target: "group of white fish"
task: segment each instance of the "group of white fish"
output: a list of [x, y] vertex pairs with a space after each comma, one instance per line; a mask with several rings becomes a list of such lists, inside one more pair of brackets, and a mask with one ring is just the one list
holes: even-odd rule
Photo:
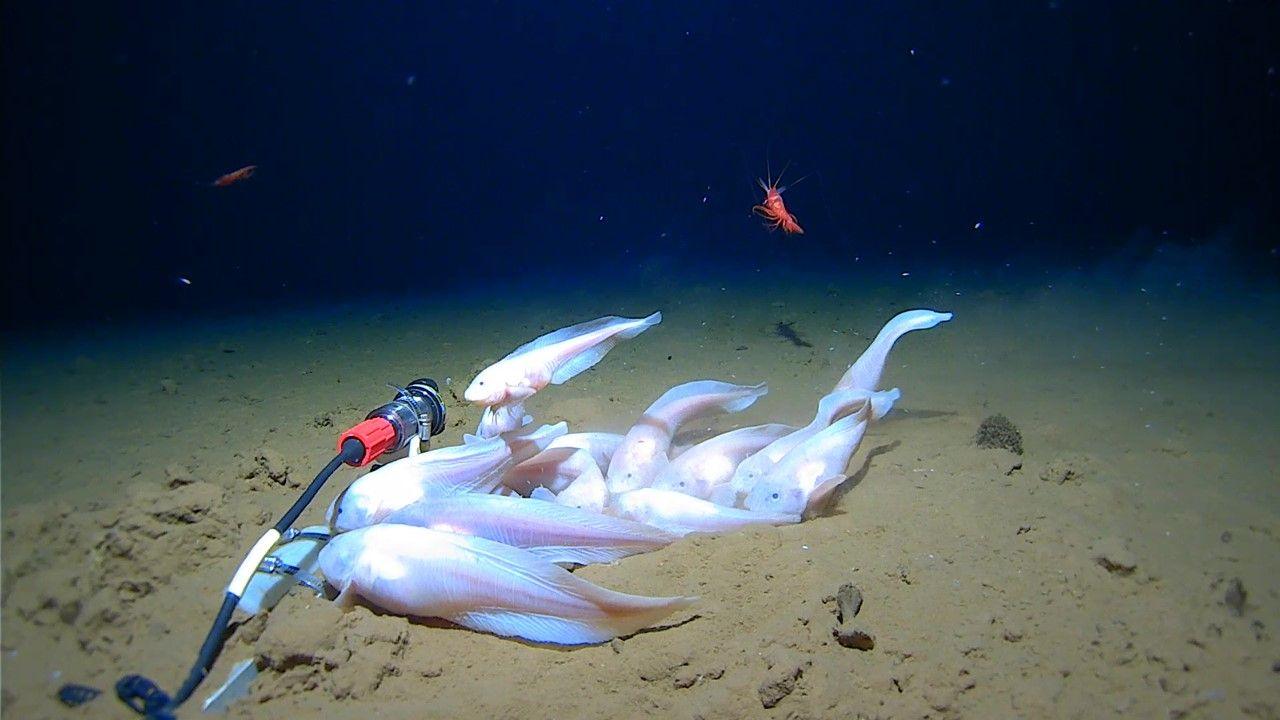
[[551, 332], [522, 346], [480, 373], [465, 391], [465, 400], [485, 407], [477, 434], [465, 436], [464, 443], [396, 460], [354, 481], [332, 504], [327, 517], [335, 534], [320, 554], [320, 568], [345, 604], [358, 598], [392, 613], [445, 619], [466, 627], [535, 642], [570, 645], [597, 643], [635, 632], [694, 602], [692, 597], [647, 597], [613, 592], [574, 575], [565, 566], [607, 562], [664, 547], [690, 532], [721, 532], [751, 525], [795, 523], [825, 506], [846, 477], [845, 470], [870, 424], [890, 411], [900, 391], [877, 389], [891, 346], [904, 334], [950, 320], [952, 314], [913, 309], [893, 317], [818, 405], [814, 419], [802, 428], [773, 423], [732, 430], [683, 449], [672, 444], [677, 430], [696, 419], [742, 411], [768, 392], [766, 386], [699, 380], [673, 387], [652, 403], [625, 435], [597, 432], [570, 433], [565, 422], [532, 428], [524, 402], [550, 384], [561, 384], [598, 363], [620, 340], [634, 337], [662, 321], [660, 312], [639, 320], [608, 316]]

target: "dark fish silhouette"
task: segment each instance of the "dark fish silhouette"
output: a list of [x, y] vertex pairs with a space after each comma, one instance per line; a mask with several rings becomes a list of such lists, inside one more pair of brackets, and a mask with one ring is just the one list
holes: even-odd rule
[[789, 341], [794, 345], [801, 347], [813, 347], [812, 344], [803, 339], [793, 328], [794, 322], [777, 322], [775, 327], [774, 334]]

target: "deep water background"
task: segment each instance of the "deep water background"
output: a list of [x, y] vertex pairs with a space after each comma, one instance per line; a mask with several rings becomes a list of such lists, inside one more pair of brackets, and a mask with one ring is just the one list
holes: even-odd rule
[[[993, 283], [1017, 266], [1123, 272], [1167, 265], [1169, 282], [1277, 281], [1280, 5], [1268, 2], [1118, 3], [1048, 2], [805, 4], [703, 3], [6, 3], [3, 8], [5, 328], [34, 329], [159, 316], [188, 317], [401, 293], [425, 295], [489, 288], [499, 296], [510, 279], [546, 278], [547, 285], [697, 275], [706, 271], [840, 269], [869, 276], [990, 271]], [[791, 162], [788, 179], [810, 176], [786, 196], [808, 233], [797, 238], [764, 231], [748, 209], [760, 198], [753, 179]], [[249, 163], [260, 167], [252, 180], [223, 190], [206, 187], [215, 177]]]

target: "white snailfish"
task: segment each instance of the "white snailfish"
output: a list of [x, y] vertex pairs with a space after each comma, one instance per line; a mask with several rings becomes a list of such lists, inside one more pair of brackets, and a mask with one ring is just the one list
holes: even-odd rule
[[595, 585], [526, 550], [481, 538], [398, 524], [378, 524], [336, 536], [320, 551], [319, 566], [329, 583], [340, 590], [339, 602], [348, 606], [357, 597], [388, 612], [408, 616], [439, 617], [471, 629], [543, 643], [574, 645], [599, 643], [636, 632], [695, 602], [695, 597], [647, 597], [621, 593]]
[[766, 383], [750, 386], [740, 385], [710, 380], [701, 380], [686, 383], [673, 387], [652, 403], [639, 420], [629, 431], [611, 459], [605, 476], [610, 494], [615, 494], [642, 487], [647, 487], [669, 461], [667, 454], [676, 428], [693, 419], [713, 414], [738, 412], [750, 406], [760, 397], [768, 393]]
[[499, 484], [502, 473], [509, 464], [512, 453], [507, 443], [499, 437], [463, 445], [437, 449], [396, 460], [358, 478], [334, 500], [328, 511], [327, 520], [336, 531], [347, 531], [379, 522], [392, 512], [424, 498], [467, 492], [491, 492]]
[[743, 503], [744, 507], [753, 511], [803, 514], [815, 503], [821, 503], [846, 480], [845, 469], [863, 439], [869, 422], [886, 414], [901, 395], [897, 388], [872, 394], [870, 402], [857, 412], [839, 420], [796, 446], [750, 489]]
[[483, 538], [525, 549], [550, 561], [583, 564], [611, 562], [630, 555], [652, 551], [666, 546], [676, 539], [674, 535], [647, 525], [559, 504], [521, 498], [470, 493], [451, 497], [425, 499], [394, 512], [383, 523], [410, 525]]
[[873, 391], [877, 389], [886, 363], [888, 354], [897, 340], [907, 333], [916, 330], [930, 329], [943, 322], [949, 321], [953, 316], [951, 312], [941, 313], [925, 309], [917, 309], [900, 313], [886, 323], [865, 351], [848, 369], [835, 386], [834, 390], [855, 389]]
[[549, 384], [561, 384], [598, 363], [620, 340], [632, 338], [662, 321], [661, 312], [642, 318], [603, 317], [557, 330], [539, 337], [519, 347], [502, 359], [481, 371], [463, 393], [467, 401], [488, 408], [479, 428], [481, 437], [517, 429], [524, 421], [523, 402]]
[[773, 423], [737, 429], [715, 436], [693, 446], [675, 458], [658, 475], [650, 487], [676, 491], [707, 500], [715, 487], [730, 482], [738, 465], [746, 458], [782, 437], [797, 430], [794, 426]]
[[555, 494], [561, 492], [578, 477], [592, 467], [599, 469], [605, 467], [623, 438], [620, 434], [598, 432], [568, 433], [552, 440], [542, 452], [511, 467], [502, 477], [503, 484], [522, 495], [529, 496], [535, 487], [545, 487]]
[[[596, 466], [592, 466], [580, 475], [554, 498], [555, 503], [597, 513], [602, 512], [610, 500], [610, 494], [604, 476]], [[586, 451], [577, 451], [582, 454]]]
[[807, 425], [774, 441], [738, 464], [728, 487], [715, 489], [710, 499], [720, 504], [735, 506], [741, 498], [793, 448], [827, 427], [837, 420], [861, 409], [871, 397], [871, 391], [850, 389], [829, 393], [820, 400], [813, 420]]
[[613, 498], [607, 512], [626, 519], [650, 525], [678, 535], [685, 535], [697, 532], [722, 532], [755, 525], [778, 525], [799, 523], [801, 514], [758, 512], [722, 506], [678, 492], [651, 488], [642, 488], [622, 493]]

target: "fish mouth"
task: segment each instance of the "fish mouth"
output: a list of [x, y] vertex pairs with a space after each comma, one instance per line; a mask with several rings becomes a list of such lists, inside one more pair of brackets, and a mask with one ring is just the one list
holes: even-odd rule
[[486, 393], [482, 391], [471, 390], [470, 388], [463, 392], [463, 399], [473, 404], [483, 406], [496, 404], [495, 395], [491, 393]]
[[506, 400], [506, 396], [505, 392], [495, 392], [497, 393], [483, 394], [478, 393], [471, 395], [464, 394], [464, 399], [479, 407], [491, 407], [500, 405]]

